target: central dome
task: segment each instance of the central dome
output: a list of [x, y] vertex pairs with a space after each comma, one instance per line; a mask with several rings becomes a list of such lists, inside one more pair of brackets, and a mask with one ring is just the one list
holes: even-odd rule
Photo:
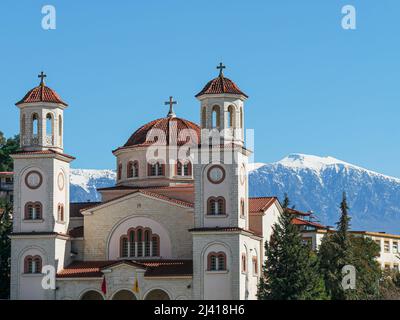
[[[144, 125], [134, 132], [123, 147], [140, 146], [146, 146], [156, 143], [169, 145], [171, 144], [182, 145], [190, 141], [196, 143], [200, 143], [200, 127], [196, 124], [190, 121], [176, 117], [166, 117], [164, 118], [156, 119]], [[160, 135], [161, 130], [165, 135]]]

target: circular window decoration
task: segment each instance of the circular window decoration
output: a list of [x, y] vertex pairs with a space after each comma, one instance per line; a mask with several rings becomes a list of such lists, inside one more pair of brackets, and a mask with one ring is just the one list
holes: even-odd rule
[[207, 176], [209, 181], [215, 184], [221, 183], [225, 178], [225, 171], [223, 167], [219, 165], [215, 165], [208, 169]]
[[240, 169], [240, 181], [242, 185], [244, 185], [246, 180], [246, 170], [244, 164]]
[[64, 174], [60, 172], [58, 175], [58, 177], [57, 181], [59, 190], [62, 191], [64, 189], [65, 183]]
[[27, 186], [31, 189], [36, 189], [40, 187], [42, 183], [43, 179], [41, 173], [37, 171], [31, 171], [26, 175], [25, 180], [25, 182]]

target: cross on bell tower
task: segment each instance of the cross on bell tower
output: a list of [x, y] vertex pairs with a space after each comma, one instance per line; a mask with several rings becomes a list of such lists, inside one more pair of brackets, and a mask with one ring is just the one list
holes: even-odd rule
[[47, 76], [42, 70], [41, 72], [38, 76], [38, 78], [39, 78], [41, 79], [40, 84], [40, 85], [44, 85], [44, 78], [48, 77]]
[[226, 67], [221, 61], [220, 63], [216, 68], [220, 70], [219, 76], [223, 76], [223, 69], [227, 68]]
[[173, 105], [175, 104], [176, 106], [177, 102], [178, 101], [174, 101], [172, 96], [170, 96], [169, 99], [169, 101], [167, 101], [163, 104], [168, 105], [169, 105], [169, 111], [167, 115], [167, 117], [176, 117], [176, 115], [173, 109]]

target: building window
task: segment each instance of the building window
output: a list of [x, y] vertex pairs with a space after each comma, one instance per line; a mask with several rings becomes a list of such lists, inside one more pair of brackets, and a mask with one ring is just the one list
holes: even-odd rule
[[206, 128], [206, 107], [203, 107], [202, 110], [202, 119], [201, 117], [202, 121], [202, 128]]
[[26, 256], [24, 260], [24, 273], [32, 274], [36, 274], [41, 273], [42, 265], [42, 260], [40, 256]]
[[177, 176], [191, 176], [192, 172], [192, 166], [190, 161], [186, 161], [183, 165], [181, 161], [178, 161], [176, 167], [176, 172]]
[[253, 274], [256, 275], [258, 274], [258, 260], [257, 256], [253, 256], [252, 258], [253, 270]]
[[59, 115], [59, 137], [60, 139], [59, 143], [61, 144], [62, 134], [62, 127], [63, 129], [62, 122], [62, 117], [63, 116]]
[[207, 270], [210, 271], [226, 271], [226, 257], [225, 253], [221, 252], [215, 253], [217, 252], [212, 252], [208, 254], [207, 261]]
[[151, 176], [163, 176], [164, 174], [164, 164], [162, 164], [158, 162], [157, 162], [153, 164], [148, 164], [148, 175]]
[[240, 128], [243, 128], [243, 111], [241, 106], [240, 111]]
[[160, 239], [158, 235], [152, 232], [152, 230], [148, 228], [144, 229], [142, 227], [138, 227], [129, 230], [127, 234], [121, 237], [120, 248], [120, 254], [121, 258], [127, 258], [150, 257], [158, 257], [160, 254]]
[[207, 214], [210, 215], [225, 215], [226, 213], [225, 199], [223, 197], [219, 197], [215, 198], [216, 197], [210, 197], [208, 200], [208, 207]]
[[28, 202], [25, 206], [25, 219], [28, 220], [41, 220], [42, 218], [42, 204], [39, 202]]
[[384, 243], [384, 252], [386, 253], [390, 253], [390, 242], [387, 240], [385, 240]]
[[39, 118], [37, 113], [34, 113], [32, 116], [32, 133], [34, 137], [37, 137], [39, 132], [39, 128], [38, 124]]
[[381, 241], [378, 239], [374, 240], [374, 242], [378, 245], [379, 249], [379, 253], [381, 250]]
[[245, 253], [242, 253], [241, 259], [242, 261], [242, 271], [243, 273], [247, 272], [247, 258]]
[[132, 162], [131, 160], [128, 164], [127, 169], [127, 177], [129, 178], [138, 177], [139, 175], [139, 166], [137, 161]]
[[390, 271], [391, 267], [390, 263], [385, 263], [384, 266], [384, 270], [386, 271]]
[[57, 209], [58, 215], [58, 221], [63, 222], [64, 222], [64, 205], [62, 204], [58, 204], [58, 211]]
[[218, 105], [214, 105], [212, 109], [212, 128], [219, 128], [220, 126], [220, 107]]
[[240, 215], [243, 219], [245, 216], [245, 200], [242, 198], [240, 201]]
[[394, 263], [393, 266], [394, 271], [398, 272], [399, 270], [399, 264], [398, 263]]
[[121, 180], [122, 176], [122, 165], [121, 162], [118, 166], [117, 177], [118, 180]]
[[228, 108], [228, 120], [227, 127], [230, 128], [235, 128], [235, 109], [233, 105], [230, 105]]
[[397, 241], [393, 241], [392, 248], [393, 253], [395, 254], [399, 253], [398, 247], [398, 243]]
[[49, 112], [46, 116], [46, 135], [48, 136], [52, 136], [53, 134], [53, 118], [51, 114]]

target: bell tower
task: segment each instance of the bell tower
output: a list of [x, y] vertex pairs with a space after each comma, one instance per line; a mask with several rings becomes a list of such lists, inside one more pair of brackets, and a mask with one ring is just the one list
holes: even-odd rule
[[194, 167], [195, 191], [195, 227], [191, 230], [193, 237], [193, 299], [246, 299], [246, 275], [242, 268], [247, 262], [239, 256], [245, 241], [252, 241], [252, 234], [249, 230], [248, 197], [248, 180], [247, 169], [249, 152], [244, 146], [244, 102], [248, 97], [233, 81], [225, 77], [223, 71], [225, 67], [221, 62], [218, 67], [219, 75], [208, 83], [196, 96], [200, 103], [201, 129], [201, 143], [194, 156], [196, 160]]
[[28, 92], [22, 100], [16, 103], [17, 106], [20, 110], [20, 144], [22, 149], [28, 151], [55, 150], [53, 151], [63, 152], [63, 111], [68, 105], [59, 97], [57, 93], [45, 85], [44, 79], [47, 77], [43, 72], [37, 76], [41, 79], [39, 85]]
[[70, 163], [75, 158], [63, 153], [63, 112], [67, 105], [58, 95], [55, 91], [45, 85], [44, 80], [46, 76], [43, 72], [39, 75], [40, 84], [28, 92], [16, 105], [20, 111], [20, 150], [12, 155], [14, 162], [14, 193], [13, 232], [11, 236], [11, 299], [55, 299], [55, 290], [44, 289], [40, 283], [43, 277], [42, 267], [46, 265], [54, 267], [56, 272], [60, 270], [69, 263], [70, 255], [70, 243], [68, 235], [69, 215], [69, 181]]
[[217, 67], [219, 70], [219, 76], [208, 82], [201, 92], [195, 96], [200, 102], [201, 129], [208, 129], [203, 131], [202, 137], [203, 143], [212, 136], [220, 136], [218, 143], [233, 142], [240, 145], [244, 145], [244, 101], [249, 97], [242, 92], [234, 82], [224, 76], [223, 70], [226, 68], [221, 62]]

